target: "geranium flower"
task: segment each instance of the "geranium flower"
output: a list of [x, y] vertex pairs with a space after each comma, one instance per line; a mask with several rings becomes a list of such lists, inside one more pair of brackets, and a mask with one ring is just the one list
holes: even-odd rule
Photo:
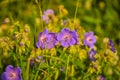
[[42, 20], [46, 22], [46, 24], [50, 22], [51, 19], [54, 14], [54, 11], [51, 9], [47, 9], [49, 10], [44, 11], [44, 13], [42, 17]]
[[14, 68], [12, 65], [8, 65], [6, 68], [5, 72], [3, 72], [1, 77], [2, 79], [3, 80], [22, 80], [21, 73], [21, 69], [18, 67]]
[[104, 79], [106, 78], [101, 75], [100, 74], [97, 78], [99, 79], [97, 80], [106, 80]]
[[59, 34], [58, 32], [57, 40], [60, 41], [61, 45], [64, 47], [68, 47], [75, 44], [78, 44], [78, 36], [75, 30], [74, 31], [70, 31], [68, 28], [64, 28], [64, 30], [63, 28]]
[[115, 54], [116, 50], [117, 49], [115, 49], [113, 41], [110, 39], [109, 38], [109, 42], [110, 50], [114, 52]]
[[44, 32], [41, 32], [38, 37], [38, 43], [37, 41], [36, 46], [39, 48], [46, 49], [50, 49], [54, 47], [57, 43], [57, 38], [55, 37], [57, 37], [56, 33], [51, 33], [47, 31], [49, 30], [45, 29]]
[[96, 43], [96, 37], [95, 37], [93, 32], [87, 32], [89, 33], [85, 33], [84, 38], [85, 36], [84, 41], [84, 45], [86, 46], [90, 46], [88, 47], [93, 48], [95, 43]]
[[89, 56], [90, 60], [94, 60], [94, 55], [95, 57], [96, 51], [93, 49], [91, 49], [88, 54], [89, 54]]

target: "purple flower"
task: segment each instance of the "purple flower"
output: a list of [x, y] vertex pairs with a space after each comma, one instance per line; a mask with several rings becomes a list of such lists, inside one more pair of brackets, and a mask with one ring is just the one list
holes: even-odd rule
[[93, 49], [91, 49], [88, 54], [89, 54], [89, 56], [90, 60], [94, 60], [94, 55], [95, 57], [96, 51]]
[[10, 22], [9, 18], [7, 18], [2, 22], [5, 24], [9, 23]]
[[18, 67], [14, 68], [12, 65], [8, 65], [6, 68], [5, 72], [2, 73], [1, 79], [4, 80], [22, 80], [21, 73], [21, 69]]
[[106, 78], [101, 75], [99, 75], [98, 78], [100, 80], [106, 80], [104, 79]]
[[103, 77], [101, 77], [100, 80], [105, 80], [105, 78]]
[[23, 45], [24, 47], [24, 43], [21, 42], [19, 45], [22, 47]]
[[54, 13], [55, 12], [51, 9], [46, 9], [48, 10], [44, 11], [44, 15], [53, 15]]
[[30, 60], [30, 65], [33, 66], [34, 62], [34, 60], [36, 59], [32, 58]]
[[58, 41], [60, 41], [61, 45], [64, 47], [68, 47], [75, 44], [78, 44], [78, 36], [75, 30], [73, 31], [71, 31], [67, 28], [63, 28], [65, 29], [62, 29], [60, 33], [59, 32], [57, 37]]
[[42, 56], [38, 56], [39, 60], [40, 59], [44, 58]]
[[42, 63], [45, 63], [45, 60], [43, 58]]
[[36, 46], [39, 48], [46, 49], [50, 49], [54, 47], [57, 43], [58, 42], [56, 37], [57, 37], [56, 33], [51, 33], [47, 31], [49, 30], [45, 29], [44, 32], [41, 32], [38, 37], [38, 43], [37, 41]]
[[60, 69], [60, 71], [64, 71], [65, 69], [65, 67], [63, 65]]
[[115, 49], [113, 41], [110, 39], [109, 38], [109, 42], [110, 50], [114, 52], [115, 54], [116, 50], [117, 49]]
[[70, 23], [70, 21], [69, 17], [68, 19], [63, 21], [62, 24], [64, 27], [69, 21]]
[[84, 41], [84, 45], [86, 46], [90, 46], [88, 47], [93, 48], [95, 43], [96, 43], [96, 37], [95, 37], [93, 32], [87, 32], [89, 33], [85, 33], [85, 34], [84, 37], [85, 35]]
[[54, 11], [51, 9], [47, 9], [49, 10], [44, 11], [44, 13], [42, 17], [42, 20], [46, 22], [46, 24], [50, 22], [51, 18], [54, 14]]

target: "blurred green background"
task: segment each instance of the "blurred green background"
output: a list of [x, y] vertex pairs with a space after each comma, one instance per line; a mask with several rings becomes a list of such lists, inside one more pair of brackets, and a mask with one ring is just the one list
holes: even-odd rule
[[[69, 18], [74, 18], [76, 7], [77, 1], [79, 1], [78, 6], [77, 18], [80, 20], [80, 25], [85, 28], [86, 31], [94, 31], [96, 35], [98, 35], [99, 38], [107, 37], [111, 39], [115, 42], [116, 45], [115, 46], [117, 49], [119, 53], [120, 49], [120, 14], [120, 0], [38, 0], [41, 5], [43, 11], [47, 9], [51, 9], [55, 10], [55, 13], [57, 13], [59, 4], [60, 5], [64, 5], [64, 7], [68, 10], [69, 14], [66, 16]], [[9, 18], [14, 20], [17, 21], [17, 20], [24, 24], [29, 24], [29, 25], [34, 27], [35, 25], [35, 21], [37, 17], [40, 17], [39, 12], [38, 6], [36, 5], [35, 0], [0, 0], [0, 24], [3, 24], [4, 19], [8, 17]]]

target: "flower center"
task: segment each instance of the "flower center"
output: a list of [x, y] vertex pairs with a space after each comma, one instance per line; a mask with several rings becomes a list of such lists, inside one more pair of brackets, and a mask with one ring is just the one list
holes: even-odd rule
[[69, 34], [65, 34], [63, 38], [64, 38], [65, 42], [66, 41], [71, 39], [71, 35]]
[[94, 57], [94, 53], [92, 53], [94, 52], [90, 53], [90, 58], [93, 58]]
[[9, 74], [10, 79], [11, 78], [15, 78], [16, 74], [13, 72]]
[[90, 37], [88, 37], [87, 40], [88, 42], [92, 42], [93, 39]]
[[41, 42], [46, 42], [46, 37], [45, 36], [41, 36], [40, 39]]

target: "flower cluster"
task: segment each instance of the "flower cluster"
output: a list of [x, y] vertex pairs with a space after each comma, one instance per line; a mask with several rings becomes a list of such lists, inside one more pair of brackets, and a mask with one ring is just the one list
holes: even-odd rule
[[66, 47], [68, 47], [75, 44], [78, 44], [78, 36], [75, 30], [74, 31], [70, 31], [68, 28], [64, 28], [64, 30], [63, 28], [59, 34], [58, 32], [58, 35], [55, 33], [48, 32], [47, 28], [46, 30], [45, 28], [44, 32], [41, 32], [38, 37], [38, 43], [37, 41], [36, 45], [38, 48], [46, 49], [50, 49], [54, 47], [56, 45], [57, 45], [58, 42], [60, 42], [61, 46]]
[[93, 32], [87, 32], [86, 34], [85, 32], [84, 39], [84, 45], [90, 47], [91, 49], [88, 53], [90, 59], [93, 60], [94, 60], [94, 55], [95, 57], [96, 51], [94, 49], [94, 45], [96, 42], [96, 37], [95, 37]]
[[[53, 10], [49, 9], [44, 12], [42, 16], [42, 20], [47, 24], [40, 24], [42, 23], [41, 19], [39, 23], [35, 28], [32, 28], [26, 24], [26, 25], [22, 27], [19, 23], [16, 22], [14, 26], [9, 29], [8, 27], [8, 32], [11, 34], [6, 37], [0, 38], [0, 53], [2, 53], [0, 56], [0, 68], [4, 69], [4, 66], [10, 63], [15, 65], [19, 65], [22, 67], [13, 67], [12, 65], [8, 65], [5, 70], [2, 74], [2, 70], [0, 70], [1, 76], [0, 80], [22, 80], [22, 76], [24, 80], [30, 80], [28, 79], [35, 80], [44, 80], [42, 79], [49, 80], [53, 79], [56, 80], [66, 80], [73, 79], [77, 80], [81, 79], [86, 80], [90, 79], [95, 80], [102, 80], [111, 79], [109, 78], [112, 74], [117, 75], [118, 77], [114, 79], [116, 79], [120, 76], [118, 76], [118, 74], [120, 70], [119, 65], [120, 65], [119, 61], [119, 57], [116, 53], [117, 51], [115, 48], [113, 41], [107, 38], [105, 39], [104, 40], [103, 44], [100, 43], [96, 41], [98, 40], [102, 41], [97, 37], [96, 36], [93, 31], [87, 32], [79, 25], [79, 20], [77, 19], [71, 19], [63, 20], [67, 17], [63, 17], [68, 14], [67, 13], [62, 5], [61, 7], [60, 5], [60, 11], [59, 9], [60, 14], [55, 16]], [[38, 38], [36, 42], [36, 33], [41, 29], [40, 25], [47, 27], [43, 31], [38, 34]], [[6, 19], [3, 24], [6, 25], [10, 22]], [[31, 36], [32, 32], [35, 33]], [[116, 71], [112, 70], [115, 68]], [[30, 28], [32, 29], [34, 30], [30, 30]], [[35, 39], [31, 39], [34, 37]], [[35, 45], [33, 45], [34, 43], [35, 41]], [[14, 62], [15, 60], [15, 63], [11, 63]], [[99, 45], [99, 47], [96, 46]]]

